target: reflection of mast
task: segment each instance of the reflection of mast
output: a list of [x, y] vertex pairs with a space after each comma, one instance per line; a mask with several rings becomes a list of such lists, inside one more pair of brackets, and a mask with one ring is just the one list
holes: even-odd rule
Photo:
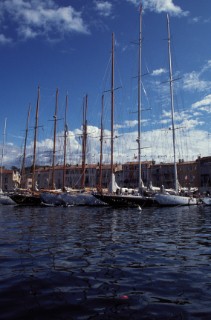
[[55, 187], [55, 162], [56, 146], [56, 135], [57, 123], [57, 119], [58, 103], [58, 89], [57, 87], [56, 94], [56, 102], [55, 106], [54, 121], [54, 131], [53, 148], [53, 153], [52, 170], [52, 188], [54, 191]]
[[66, 160], [67, 138], [68, 133], [67, 118], [68, 102], [68, 95], [66, 95], [66, 104], [65, 111], [64, 128], [64, 153], [63, 170], [63, 192], [65, 189], [65, 184], [66, 168]]
[[22, 187], [25, 185], [23, 185], [25, 181], [25, 168], [26, 152], [26, 147], [28, 135], [28, 129], [29, 121], [31, 110], [31, 105], [29, 105], [28, 113], [27, 117], [26, 128], [25, 134], [24, 147], [23, 158], [21, 172], [21, 185]]
[[39, 108], [40, 98], [40, 88], [38, 85], [38, 92], [36, 108], [35, 124], [34, 131], [34, 145], [33, 156], [32, 173], [32, 191], [35, 191], [35, 173], [36, 157], [36, 145], [37, 137], [38, 121]]
[[168, 47], [169, 65], [169, 74], [170, 88], [171, 106], [171, 110], [172, 128], [172, 132], [173, 146], [174, 164], [174, 186], [176, 191], [178, 191], [178, 185], [177, 172], [176, 157], [175, 138], [175, 134], [174, 115], [174, 107], [173, 88], [173, 83], [172, 68], [171, 49], [171, 41], [170, 28], [169, 17], [167, 13], [167, 21], [168, 39]]
[[5, 118], [4, 128], [3, 135], [3, 142], [2, 149], [1, 164], [1, 178], [0, 182], [1, 186], [0, 187], [0, 191], [2, 191], [2, 180], [3, 176], [2, 178], [3, 172], [3, 164], [4, 152], [5, 142], [6, 128], [7, 118]]
[[99, 172], [99, 186], [101, 192], [102, 189], [102, 168], [103, 152], [103, 122], [104, 106], [104, 95], [102, 95], [102, 104], [101, 121], [101, 127], [100, 144], [100, 155]]
[[82, 169], [81, 186], [82, 190], [85, 186], [85, 175], [86, 157], [86, 153], [87, 135], [87, 118], [86, 120], [87, 112], [88, 101], [88, 97], [86, 94], [85, 100], [85, 104], [83, 106], [83, 129], [82, 146]]

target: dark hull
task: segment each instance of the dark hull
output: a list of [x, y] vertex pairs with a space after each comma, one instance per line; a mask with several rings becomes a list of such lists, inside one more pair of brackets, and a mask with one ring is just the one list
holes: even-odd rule
[[100, 200], [106, 203], [111, 206], [116, 207], [139, 207], [137, 206], [145, 207], [149, 207], [158, 206], [158, 204], [154, 199], [153, 197], [140, 196], [122, 195], [95, 194], [94, 195], [95, 197]]
[[40, 195], [36, 195], [20, 194], [14, 194], [10, 196], [13, 201], [17, 204], [19, 205], [32, 206], [37, 206], [41, 205], [41, 200]]

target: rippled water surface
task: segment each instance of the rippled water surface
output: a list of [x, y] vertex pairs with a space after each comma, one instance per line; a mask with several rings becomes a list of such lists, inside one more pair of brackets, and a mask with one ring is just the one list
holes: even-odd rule
[[211, 208], [207, 207], [153, 208], [140, 210], [134, 209], [123, 209], [80, 207], [58, 208], [30, 208], [7, 206], [0, 206], [0, 319], [66, 319], [153, 319], [211, 319]]

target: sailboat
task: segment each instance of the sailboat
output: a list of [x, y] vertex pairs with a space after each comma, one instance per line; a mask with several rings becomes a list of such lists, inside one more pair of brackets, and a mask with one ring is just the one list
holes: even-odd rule
[[7, 119], [5, 118], [4, 128], [3, 135], [3, 140], [2, 151], [1, 160], [0, 183], [0, 204], [3, 205], [10, 205], [14, 204], [14, 202], [8, 195], [4, 193], [2, 189], [3, 181], [3, 163], [4, 153], [5, 141], [6, 127]]
[[172, 69], [171, 48], [170, 23], [168, 13], [167, 16], [167, 21], [168, 41], [168, 45], [169, 67], [169, 74], [171, 105], [171, 109], [172, 131], [173, 148], [174, 162], [174, 184], [175, 194], [169, 194], [169, 193], [165, 191], [164, 187], [162, 187], [162, 192], [155, 195], [155, 199], [161, 207], [162, 206], [179, 206], [196, 205], [198, 200], [191, 195], [187, 196], [183, 196], [179, 194], [179, 184], [177, 174], [176, 152], [175, 142], [176, 138], [175, 134], [174, 113], [174, 107], [173, 86], [173, 81], [174, 81], [172, 73]]
[[139, 173], [139, 183], [138, 190], [134, 190], [132, 194], [122, 194], [122, 188], [119, 187], [115, 181], [115, 176], [113, 170], [113, 157], [114, 139], [113, 135], [114, 117], [114, 34], [112, 34], [112, 56], [111, 79], [111, 171], [111, 180], [108, 194], [98, 193], [94, 194], [97, 199], [99, 199], [112, 206], [119, 207], [155, 206], [156, 202], [151, 192], [151, 195], [144, 186], [141, 175], [141, 57], [142, 35], [142, 6], [140, 6], [140, 18], [139, 41], [139, 52], [138, 75], [138, 140], [137, 138], [138, 146], [138, 151]]
[[[68, 101], [68, 97], [66, 94], [65, 122], [64, 120], [64, 150], [63, 173], [63, 185], [62, 190], [55, 190], [55, 186], [53, 186], [53, 189], [49, 191], [49, 190], [42, 192], [41, 195], [42, 204], [46, 205], [59, 206], [73, 206], [71, 205], [78, 206], [97, 206], [106, 205], [102, 201], [98, 200], [89, 192], [85, 192], [85, 180], [86, 158], [87, 133], [87, 121], [86, 117], [87, 115], [88, 99], [88, 95], [85, 96], [83, 107], [83, 127], [82, 150], [82, 166], [81, 185], [81, 189], [77, 190], [68, 188], [66, 188], [65, 183], [66, 161], [66, 155], [67, 149], [66, 151], [68, 129], [67, 126], [67, 117]], [[54, 129], [54, 155], [55, 153], [55, 142], [56, 134]], [[55, 120], [56, 118], [56, 112], [55, 114]]]
[[[10, 195], [11, 198], [16, 204], [21, 205], [25, 205], [29, 206], [40, 205], [41, 203], [40, 193], [38, 191], [36, 186], [35, 175], [36, 155], [36, 145], [37, 139], [38, 119], [39, 110], [40, 94], [40, 88], [38, 85], [38, 92], [36, 108], [35, 124], [34, 131], [34, 143], [33, 154], [32, 175], [32, 186], [31, 190], [20, 189], [15, 191], [14, 193]], [[26, 134], [28, 130], [28, 118], [27, 119], [27, 125]], [[28, 113], [28, 117], [29, 117], [30, 110]], [[26, 145], [26, 139], [25, 141], [25, 147]], [[24, 157], [25, 155], [25, 149], [24, 151]], [[22, 165], [22, 169], [23, 171], [23, 167]], [[24, 161], [23, 164], [24, 166]]]
[[101, 201], [96, 199], [91, 192], [85, 190], [85, 184], [86, 163], [87, 145], [87, 117], [88, 99], [88, 95], [86, 95], [84, 100], [83, 107], [83, 125], [82, 146], [82, 165], [81, 186], [81, 190], [79, 190], [79, 192], [74, 191], [74, 188], [70, 191], [64, 191], [60, 196], [63, 201], [68, 205], [73, 205], [80, 206], [84, 205], [91, 206], [103, 206], [106, 204]]

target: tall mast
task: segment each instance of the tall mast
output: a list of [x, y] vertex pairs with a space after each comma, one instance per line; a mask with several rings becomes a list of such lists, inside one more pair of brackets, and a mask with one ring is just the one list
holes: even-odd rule
[[142, 103], [141, 98], [142, 89], [141, 91], [142, 85], [141, 81], [142, 67], [142, 2], [140, 5], [140, 11], [139, 30], [139, 45], [138, 64], [138, 140], [137, 138], [138, 146], [138, 162], [139, 166], [138, 167], [139, 172], [138, 176], [139, 182], [138, 187], [139, 185], [139, 191], [141, 192], [143, 187], [142, 176], [141, 177], [142, 172], [141, 167], [141, 101]]
[[172, 67], [171, 48], [171, 40], [170, 29], [169, 16], [167, 13], [167, 22], [168, 40], [168, 48], [169, 66], [169, 75], [170, 89], [171, 107], [171, 111], [172, 127], [172, 131], [173, 147], [174, 165], [174, 187], [176, 191], [178, 191], [178, 187], [177, 170], [176, 157], [175, 138], [175, 133], [174, 114], [174, 100], [173, 93], [174, 95], [173, 88], [173, 84]]
[[100, 143], [100, 156], [99, 173], [99, 185], [101, 191], [102, 189], [102, 168], [103, 152], [103, 124], [104, 108], [104, 95], [102, 95], [102, 103], [101, 120], [101, 126]]
[[0, 191], [2, 191], [2, 182], [3, 182], [2, 180], [3, 176], [2, 178], [3, 172], [3, 162], [4, 154], [5, 140], [6, 130], [7, 118], [5, 118], [4, 126], [3, 135], [3, 142], [2, 149], [1, 164], [1, 176], [0, 185], [1, 183], [0, 187]]
[[110, 191], [112, 192], [114, 182], [113, 179], [113, 160], [114, 142], [114, 33], [112, 33], [112, 52], [111, 69], [111, 189]]
[[32, 191], [35, 191], [35, 173], [36, 157], [36, 147], [37, 137], [38, 121], [39, 108], [40, 98], [40, 88], [38, 85], [38, 93], [37, 97], [36, 112], [35, 120], [34, 135], [34, 145], [33, 156], [32, 173]]
[[53, 148], [53, 153], [52, 170], [52, 189], [55, 189], [55, 162], [56, 146], [56, 137], [57, 123], [57, 119], [58, 103], [58, 87], [56, 90], [56, 102], [55, 106], [54, 121], [54, 131]]
[[29, 121], [31, 110], [31, 106], [29, 103], [29, 107], [27, 116], [26, 129], [25, 134], [24, 147], [23, 158], [21, 172], [21, 184], [23, 188], [23, 182], [22, 180], [24, 176], [25, 178], [25, 168], [26, 152], [26, 147], [28, 135], [28, 129]]
[[68, 102], [68, 95], [66, 95], [66, 104], [65, 111], [64, 128], [64, 153], [63, 170], [63, 190], [65, 190], [65, 184], [66, 168], [66, 160], [67, 138], [68, 129], [67, 124], [67, 118]]
[[88, 95], [86, 95], [85, 100], [85, 102], [83, 106], [83, 133], [82, 150], [82, 172], [81, 183], [81, 187], [82, 189], [85, 188], [85, 175], [86, 157], [86, 153], [87, 135], [87, 115], [88, 99]]

